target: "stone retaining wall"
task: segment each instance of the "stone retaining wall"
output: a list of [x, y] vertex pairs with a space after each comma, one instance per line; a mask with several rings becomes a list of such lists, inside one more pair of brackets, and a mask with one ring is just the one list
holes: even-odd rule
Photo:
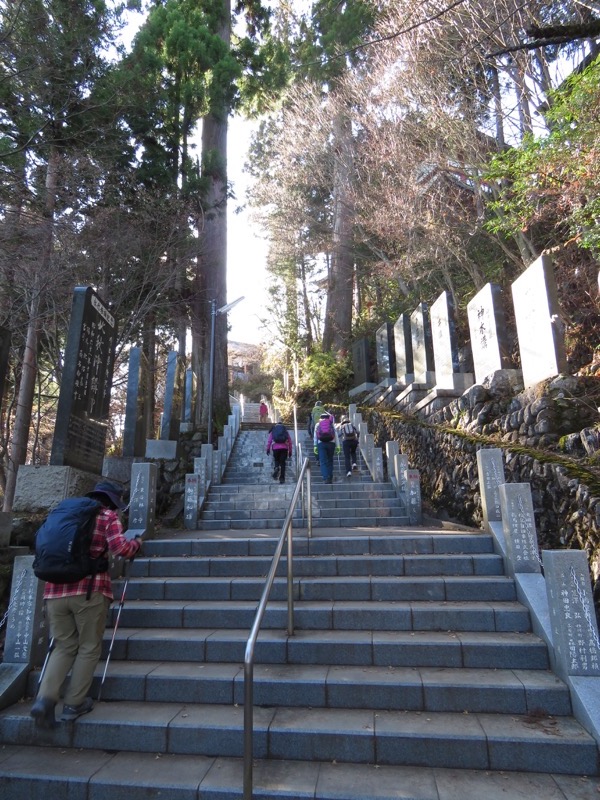
[[540, 547], [555, 549], [571, 547], [587, 551], [595, 579], [600, 578], [600, 453], [598, 449], [598, 434], [600, 381], [597, 377], [558, 377], [514, 396], [503, 395], [501, 386], [474, 385], [460, 397], [426, 419], [379, 409], [360, 408], [379, 447], [389, 439], [398, 441], [401, 452], [408, 454], [410, 467], [420, 470], [423, 501], [431, 504], [433, 512], [479, 528], [482, 520], [476, 453], [480, 447], [499, 447], [504, 450], [506, 482], [527, 482], [531, 484]]

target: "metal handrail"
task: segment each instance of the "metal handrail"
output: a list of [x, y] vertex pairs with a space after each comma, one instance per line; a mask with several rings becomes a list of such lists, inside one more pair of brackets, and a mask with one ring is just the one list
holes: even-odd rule
[[281, 532], [246, 646], [244, 665], [244, 737], [243, 800], [252, 800], [253, 794], [253, 689], [254, 649], [285, 542], [287, 536], [287, 627], [288, 635], [292, 636], [294, 632], [293, 601], [293, 550], [292, 519], [305, 476], [307, 481], [307, 516], [308, 536], [312, 537], [312, 513], [310, 471], [310, 460], [305, 459], [300, 470], [295, 488]]

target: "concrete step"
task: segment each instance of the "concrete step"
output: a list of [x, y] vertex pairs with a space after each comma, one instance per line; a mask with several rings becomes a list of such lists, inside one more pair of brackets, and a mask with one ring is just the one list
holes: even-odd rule
[[[283, 629], [265, 629], [260, 632], [255, 649], [256, 662], [264, 664], [300, 664], [409, 667], [546, 670], [549, 666], [547, 648], [537, 636], [529, 632], [445, 631], [311, 630], [296, 629], [292, 637]], [[154, 660], [158, 653], [161, 661], [230, 662], [243, 663], [249, 628], [222, 629], [218, 627], [196, 628], [129, 627], [124, 623], [119, 626], [115, 637], [112, 656], [115, 660], [144, 661]], [[107, 655], [112, 634], [108, 629], [103, 645], [103, 659]]]
[[[492, 538], [488, 533], [441, 533], [424, 531], [416, 534], [403, 532], [373, 533], [357, 535], [322, 536], [309, 538], [304, 534], [294, 535], [293, 540], [294, 553], [298, 555], [322, 556], [335, 554], [342, 555], [358, 555], [405, 554], [410, 555], [482, 553], [494, 554]], [[181, 556], [256, 556], [260, 555], [272, 557], [278, 540], [276, 536], [250, 536], [230, 537], [214, 536], [182, 538], [179, 534], [175, 539], [161, 538], [144, 542], [143, 555], [150, 557]]]
[[[479, 713], [527, 714], [538, 717], [550, 715], [564, 716], [572, 714], [567, 686], [550, 671], [448, 668], [415, 668], [383, 666], [275, 665], [257, 664], [254, 669], [254, 703], [259, 706], [280, 706]], [[141, 701], [225, 704], [244, 704], [244, 665], [227, 662], [199, 663], [195, 662], [111, 661], [102, 692], [103, 701]], [[104, 669], [98, 668], [92, 694], [96, 696]]]
[[[566, 774], [595, 774], [598, 770], [598, 750], [594, 739], [571, 717], [478, 713], [395, 711], [364, 709], [299, 708], [281, 707], [254, 707], [254, 756], [259, 758], [331, 761], [403, 766], [555, 772]], [[0, 712], [0, 734], [2, 741], [26, 745], [44, 739], [48, 745], [83, 749], [132, 750], [149, 753], [190, 754], [209, 757], [241, 757], [243, 747], [243, 707], [239, 705], [221, 705], [185, 702], [103, 702], [83, 717], [40, 735], [29, 715], [30, 703], [24, 702]]]
[[[295, 624], [298, 629], [307, 630], [328, 629], [347, 630], [374, 629], [393, 631], [421, 630], [438, 631], [502, 631], [525, 632], [531, 630], [528, 610], [518, 602], [428, 602], [304, 601], [295, 605]], [[242, 626], [250, 629], [256, 612], [256, 603], [252, 601], [157, 601], [130, 601], [124, 605], [121, 618], [124, 625], [139, 627], [204, 628], [208, 627], [235, 628]], [[263, 621], [263, 628], [285, 628], [287, 620], [287, 603], [273, 601], [267, 607]], [[113, 608], [111, 614], [114, 619], [118, 610]]]
[[[451, 555], [345, 555], [295, 556], [293, 560], [293, 572], [296, 577], [309, 576], [347, 576], [356, 575], [421, 576], [448, 575], [499, 576], [503, 574], [501, 557], [494, 554], [482, 553]], [[270, 559], [266, 556], [216, 556], [195, 558], [167, 557], [158, 559], [138, 557], [132, 565], [131, 572], [132, 577], [169, 577], [266, 576], [270, 568]], [[287, 563], [285, 559], [279, 566], [277, 575], [286, 575]]]
[[[293, 595], [295, 600], [363, 600], [367, 601], [394, 600], [465, 601], [469, 600], [486, 601], [504, 601], [517, 599], [513, 580], [503, 576], [462, 577], [450, 576], [397, 577], [377, 576], [344, 576], [340, 579], [336, 577], [319, 577], [293, 578]], [[201, 581], [191, 578], [179, 577], [131, 578], [128, 586], [127, 600], [259, 600], [264, 587], [264, 577], [206, 576]], [[276, 577], [271, 594], [271, 600], [285, 600], [287, 596], [287, 579]]]
[[[79, 750], [75, 766], [72, 752], [59, 747], [27, 746], [8, 746], [3, 752], [0, 790], [8, 791], [7, 800], [35, 800], [48, 797], [61, 798], [88, 797], [94, 800], [118, 800], [122, 798], [163, 797], [169, 800], [222, 800], [241, 797], [243, 781], [243, 763], [241, 759], [184, 755], [145, 753], [96, 749]], [[501, 800], [524, 798], [531, 800], [593, 800], [600, 790], [600, 782], [592, 778], [555, 773], [503, 771], [495, 774], [487, 770], [463, 770], [423, 767], [406, 767], [357, 764], [255, 759], [253, 771], [255, 797], [276, 800], [310, 798], [314, 800], [388, 800], [395, 798], [415, 800]]]

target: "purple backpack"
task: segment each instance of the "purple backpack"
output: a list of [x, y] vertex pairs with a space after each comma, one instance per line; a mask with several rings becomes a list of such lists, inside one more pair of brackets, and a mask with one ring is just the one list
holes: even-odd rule
[[318, 424], [318, 428], [317, 437], [319, 441], [326, 442], [333, 441], [335, 437], [332, 418], [328, 416], [328, 418], [320, 420]]

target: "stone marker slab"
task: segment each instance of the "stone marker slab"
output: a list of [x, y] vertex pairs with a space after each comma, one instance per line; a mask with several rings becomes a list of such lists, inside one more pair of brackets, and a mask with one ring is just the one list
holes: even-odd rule
[[406, 314], [401, 314], [394, 325], [394, 342], [396, 362], [396, 378], [399, 383], [406, 385], [414, 382], [414, 367], [410, 315]]
[[197, 529], [201, 510], [201, 506], [204, 496], [202, 492], [202, 485], [199, 474], [194, 473], [185, 475], [184, 508], [184, 524], [187, 529], [192, 530]]
[[158, 469], [156, 464], [146, 463], [134, 463], [131, 470], [131, 485], [129, 515], [129, 530], [145, 530], [144, 537], [151, 538], [155, 532], [155, 522], [156, 500]]
[[400, 488], [405, 488], [409, 466], [408, 461], [408, 456], [405, 454], [399, 454], [394, 457], [394, 473], [397, 483]]
[[383, 453], [382, 448], [378, 447], [373, 447], [373, 453], [372, 476], [374, 482], [383, 482], [384, 475], [383, 458]]
[[185, 374], [185, 365], [183, 359], [179, 357], [177, 351], [169, 351], [167, 358], [167, 368], [165, 386], [164, 406], [161, 421], [160, 440], [178, 440], [183, 409], [183, 398]]
[[145, 444], [148, 437], [148, 432], [146, 428], [147, 416], [145, 409], [147, 370], [147, 360], [141, 348], [133, 346], [130, 351], [123, 439], [123, 456], [128, 458], [133, 457], [143, 457], [145, 453]]
[[431, 386], [435, 384], [435, 373], [432, 334], [428, 306], [422, 302], [411, 314], [411, 335], [415, 383]]
[[505, 536], [510, 569], [513, 574], [520, 573], [539, 573], [541, 570], [530, 483], [510, 483], [499, 486], [503, 531]]
[[407, 509], [410, 525], [417, 525], [421, 524], [422, 518], [422, 507], [420, 481], [420, 476], [418, 470], [408, 469], [407, 474], [406, 487]]
[[467, 305], [467, 310], [476, 383], [481, 383], [488, 376], [499, 370], [510, 368], [509, 348], [506, 324], [506, 317], [502, 302], [502, 289], [498, 284], [487, 283]]
[[201, 457], [205, 458], [206, 466], [206, 472], [207, 482], [211, 483], [213, 479], [213, 445], [209, 443], [201, 444]]
[[554, 648], [557, 662], [557, 670], [562, 677], [571, 676], [600, 676], [600, 644], [592, 594], [589, 568], [586, 553], [578, 550], [542, 552]]
[[555, 277], [551, 257], [541, 255], [512, 285], [512, 293], [516, 322], [524, 385], [527, 388], [547, 379], [567, 372], [563, 326], [561, 322]]
[[99, 296], [89, 287], [75, 287], [63, 369], [50, 462], [54, 466], [70, 466], [97, 474], [101, 473], [106, 440], [117, 331], [117, 322]]
[[376, 345], [376, 352], [378, 379], [380, 384], [396, 379], [396, 361], [394, 339], [394, 327], [392, 323], [385, 323], [378, 328], [375, 335]]
[[42, 608], [44, 582], [37, 579], [33, 572], [33, 556], [17, 556], [14, 561], [10, 600], [3, 660], [7, 663], [24, 663], [34, 666], [42, 663], [47, 645], [47, 633]]
[[499, 487], [505, 483], [504, 465], [501, 448], [485, 448], [477, 451], [477, 461], [483, 517], [485, 522], [500, 522], [502, 518], [502, 513]]
[[473, 377], [471, 373], [461, 373], [460, 368], [458, 346], [453, 298], [449, 292], [443, 291], [432, 305], [430, 311], [431, 330], [434, 355], [435, 382], [436, 388], [464, 392], [473, 382]]
[[373, 375], [371, 363], [371, 350], [368, 338], [363, 338], [354, 342], [352, 346], [352, 356], [354, 376], [354, 386], [359, 386], [366, 383], [371, 383], [373, 380]]
[[195, 415], [195, 408], [197, 393], [197, 378], [193, 368], [188, 368], [185, 373], [185, 391], [184, 398], [183, 417], [182, 421], [185, 423], [193, 423]]

